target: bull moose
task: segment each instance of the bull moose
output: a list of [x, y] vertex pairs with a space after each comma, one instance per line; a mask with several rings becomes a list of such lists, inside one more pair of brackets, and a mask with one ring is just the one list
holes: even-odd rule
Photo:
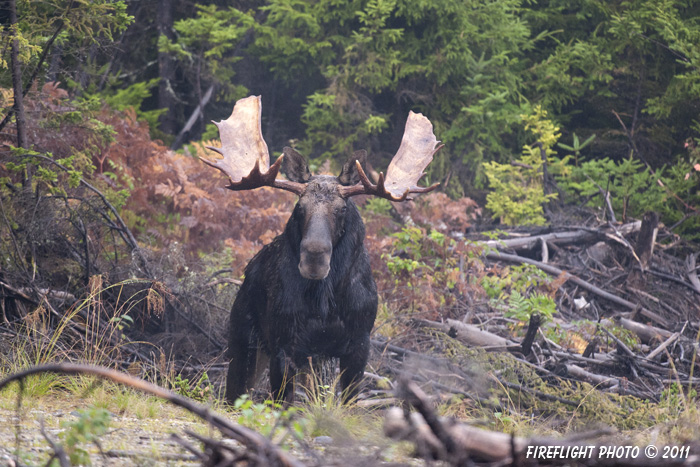
[[[368, 255], [364, 245], [365, 228], [357, 208], [350, 198], [362, 194], [378, 196], [394, 201], [405, 201], [410, 193], [421, 193], [433, 190], [436, 186], [418, 187], [417, 183], [439, 147], [429, 120], [422, 115], [410, 112], [400, 148], [388, 167], [386, 178], [381, 173], [376, 184], [370, 181], [363, 168], [367, 153], [357, 150], [344, 165], [339, 176], [311, 175], [306, 159], [294, 149], [285, 146], [281, 155], [271, 167], [268, 149], [261, 132], [261, 100], [258, 95], [238, 100], [229, 119], [218, 123], [222, 148], [210, 148], [222, 155], [222, 159], [203, 161], [230, 177], [230, 190], [251, 190], [265, 185], [297, 193], [299, 199], [283, 232], [261, 250], [247, 265], [244, 279], [231, 310], [228, 355], [230, 362], [227, 378], [226, 399], [231, 403], [250, 389], [256, 381], [263, 357], [269, 358], [269, 376], [273, 397], [288, 402], [294, 401], [293, 375], [312, 358], [338, 358], [341, 372], [340, 382], [346, 398], [355, 394], [364, 372], [370, 350], [370, 334], [376, 315], [378, 299]], [[276, 178], [280, 169], [287, 175], [287, 180]]]

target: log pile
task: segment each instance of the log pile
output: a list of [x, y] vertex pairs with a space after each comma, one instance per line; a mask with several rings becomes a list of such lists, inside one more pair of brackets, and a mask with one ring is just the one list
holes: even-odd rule
[[617, 441], [614, 445], [605, 442], [605, 437], [612, 434], [612, 430], [596, 430], [561, 439], [545, 438], [528, 438], [477, 428], [466, 423], [439, 417], [433, 408], [429, 398], [416, 383], [403, 379], [397, 391], [406, 404], [416, 410], [411, 412], [394, 407], [387, 411], [384, 424], [384, 431], [387, 436], [399, 440], [407, 440], [413, 442], [419, 457], [430, 460], [441, 460], [455, 466], [480, 465], [562, 465], [637, 466], [655, 465], [666, 466], [697, 465], [700, 461], [698, 445], [683, 447], [683, 454], [674, 458], [664, 457], [660, 453], [672, 451], [663, 445], [658, 451], [630, 445], [626, 446]]
[[[696, 385], [700, 379], [693, 376], [694, 358], [698, 345], [696, 338], [700, 324], [700, 289], [698, 282], [697, 252], [687, 251], [681, 261], [673, 250], [683, 251], [680, 245], [668, 244], [663, 248], [656, 247], [658, 216], [649, 215], [642, 221], [616, 226], [610, 224], [598, 228], [586, 227], [484, 242], [484, 257], [492, 264], [528, 264], [540, 269], [562, 285], [553, 293], [557, 302], [556, 324], [567, 330], [572, 321], [585, 319], [596, 325], [593, 333], [579, 338], [585, 339], [585, 350], [561, 346], [546, 337], [537, 314], [532, 314], [527, 333], [522, 339], [513, 339], [511, 322], [484, 304], [477, 304], [460, 317], [445, 317], [441, 320], [413, 319], [416, 334], [436, 330], [469, 348], [506, 353], [537, 371], [544, 378], [589, 383], [601, 391], [657, 401], [665, 387], [674, 382], [683, 385]], [[375, 347], [384, 355], [390, 372], [401, 373], [393, 362], [404, 361], [410, 354], [408, 345], [375, 341]], [[625, 341], [611, 332], [612, 328], [627, 330], [635, 339]], [[451, 372], [468, 382], [471, 378], [463, 368], [451, 368]], [[441, 367], [454, 367], [454, 360], [442, 359]], [[418, 359], [426, 359], [420, 350]], [[457, 393], [466, 391], [454, 387]]]

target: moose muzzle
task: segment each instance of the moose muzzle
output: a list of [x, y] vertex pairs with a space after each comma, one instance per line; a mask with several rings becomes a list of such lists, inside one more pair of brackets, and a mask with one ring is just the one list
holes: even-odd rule
[[301, 243], [300, 254], [299, 271], [304, 278], [315, 280], [322, 280], [326, 278], [330, 270], [330, 263], [332, 252], [332, 245], [330, 241], [314, 239], [304, 239]]

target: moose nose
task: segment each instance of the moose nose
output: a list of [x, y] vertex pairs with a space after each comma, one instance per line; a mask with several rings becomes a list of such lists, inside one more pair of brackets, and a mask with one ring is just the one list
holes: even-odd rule
[[301, 252], [299, 266], [299, 270], [302, 276], [308, 279], [317, 280], [321, 280], [326, 278], [330, 270], [330, 260], [332, 252], [332, 244], [329, 242], [311, 240], [309, 241], [302, 241], [301, 246]]
[[314, 240], [310, 239], [305, 239], [301, 244], [301, 251], [306, 254], [313, 257], [319, 257], [331, 254], [332, 246], [330, 242]]

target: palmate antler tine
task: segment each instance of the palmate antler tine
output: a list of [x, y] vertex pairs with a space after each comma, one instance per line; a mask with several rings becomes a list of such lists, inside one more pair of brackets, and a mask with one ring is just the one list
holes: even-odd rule
[[222, 171], [231, 179], [231, 184], [235, 186], [245, 177], [252, 173], [257, 164], [260, 173], [267, 173], [269, 166], [269, 152], [261, 132], [261, 101], [260, 96], [252, 96], [237, 101], [230, 117], [220, 122], [214, 122], [219, 130], [222, 148], [211, 148], [222, 155], [223, 159], [213, 161], [204, 159], [205, 163]]
[[389, 166], [386, 177], [381, 172], [376, 185], [371, 182], [362, 168], [360, 163], [356, 161], [360, 184], [342, 188], [343, 195], [347, 197], [362, 194], [366, 194], [378, 196], [397, 202], [410, 199], [409, 193], [424, 193], [434, 190], [439, 184], [437, 183], [428, 187], [418, 187], [417, 182], [424, 174], [424, 170], [432, 160], [434, 155], [441, 147], [434, 134], [432, 125], [426, 117], [411, 111], [408, 118], [400, 147]]
[[430, 164], [435, 153], [442, 147], [434, 135], [432, 123], [423, 114], [417, 114], [411, 111], [407, 120], [404, 133], [400, 147], [387, 169], [385, 184], [385, 190], [393, 199], [410, 193], [422, 193], [433, 190], [437, 187], [437, 183], [430, 187], [419, 187], [417, 183], [424, 173], [425, 168]]
[[206, 147], [224, 156], [223, 159], [211, 160], [202, 157], [202, 161], [226, 174], [230, 180], [230, 184], [227, 188], [234, 190], [249, 190], [264, 186], [272, 186], [299, 194], [304, 191], [304, 185], [284, 180], [276, 180], [282, 161], [282, 156], [271, 166], [269, 153], [267, 145], [262, 136], [261, 125], [261, 96], [250, 96], [236, 102], [231, 116], [226, 120], [219, 122], [214, 122], [218, 127], [222, 144], [222, 148]]

